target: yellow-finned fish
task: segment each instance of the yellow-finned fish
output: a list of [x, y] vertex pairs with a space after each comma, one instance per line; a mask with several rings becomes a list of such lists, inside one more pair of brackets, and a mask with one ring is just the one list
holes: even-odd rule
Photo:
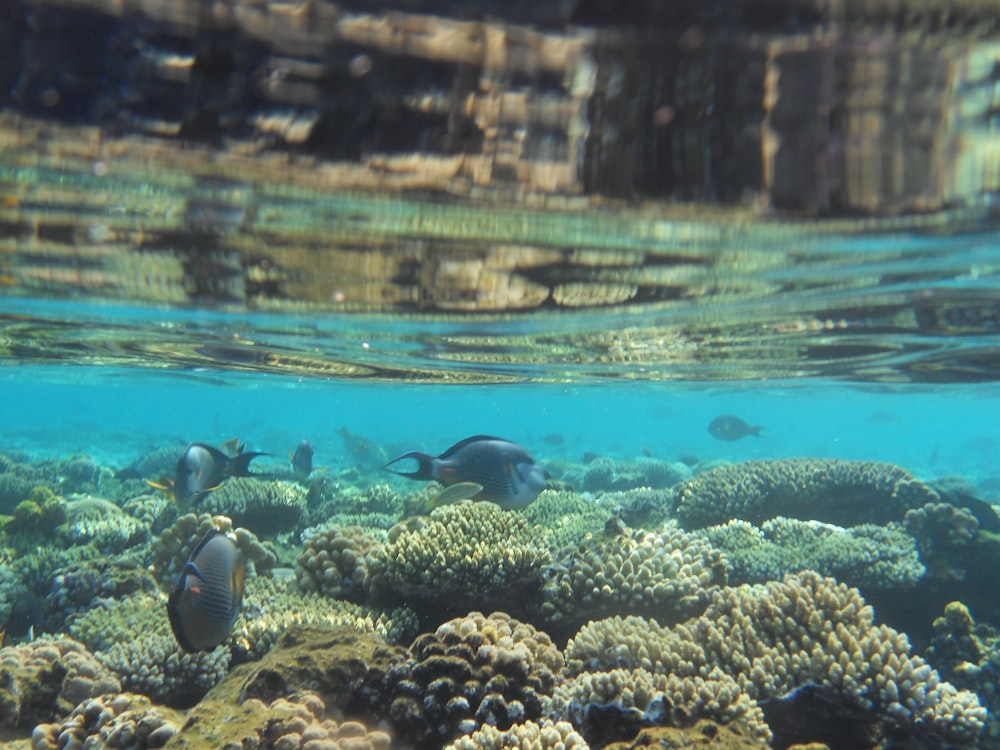
[[238, 616], [243, 596], [246, 571], [246, 563], [243, 554], [231, 539], [215, 528], [207, 532], [191, 554], [169, 596], [167, 606], [168, 617], [174, 636], [183, 650], [191, 653], [204, 650], [212, 650], [228, 637]]
[[186, 508], [209, 492], [220, 487], [226, 478], [234, 476], [250, 476], [249, 463], [253, 458], [268, 454], [260, 452], [240, 452], [232, 457], [217, 448], [203, 443], [191, 443], [186, 449], [178, 461], [173, 481], [167, 477], [161, 477], [159, 482], [145, 481], [151, 486], [164, 491], [171, 495], [179, 505]]
[[[477, 435], [458, 442], [436, 458], [419, 451], [407, 452], [388, 462], [383, 468], [405, 477], [426, 480], [435, 480], [447, 486], [465, 482], [475, 482], [483, 487], [472, 499], [490, 501], [506, 509], [524, 508], [534, 500], [546, 486], [546, 478], [542, 469], [525, 449], [517, 444], [500, 438], [484, 435]], [[416, 470], [407, 472], [394, 470], [390, 466], [405, 459], [415, 459], [418, 465]]]
[[313, 471], [313, 460], [314, 452], [312, 447], [308, 440], [303, 439], [292, 454], [290, 451], [289, 455], [295, 479], [299, 481], [305, 481]]

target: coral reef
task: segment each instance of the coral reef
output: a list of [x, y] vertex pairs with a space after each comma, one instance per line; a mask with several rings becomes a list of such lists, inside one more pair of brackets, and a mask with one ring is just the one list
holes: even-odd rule
[[904, 527], [917, 541], [921, 559], [926, 563], [929, 578], [939, 581], [959, 581], [964, 579], [970, 562], [969, 547], [976, 539], [979, 532], [979, 522], [969, 510], [946, 503], [936, 503], [932, 502], [906, 512], [903, 523]]
[[211, 717], [214, 712], [227, 711], [252, 699], [268, 704], [280, 698], [288, 698], [305, 689], [315, 692], [331, 712], [364, 720], [380, 718], [386, 713], [386, 686], [395, 674], [406, 671], [409, 658], [404, 648], [387, 644], [377, 633], [360, 631], [350, 626], [337, 627], [311, 625], [289, 628], [278, 640], [273, 649], [259, 661], [238, 666], [218, 684], [190, 715]]
[[65, 718], [58, 722], [37, 724], [32, 733], [32, 750], [61, 750], [74, 747], [121, 748], [127, 750], [142, 750], [161, 747], [179, 731], [184, 719], [178, 712], [154, 704], [145, 696], [128, 693], [102, 695], [82, 702]]
[[975, 691], [989, 711], [985, 734], [993, 744], [1000, 738], [1000, 636], [993, 628], [976, 624], [968, 608], [960, 602], [954, 601], [946, 605], [943, 615], [936, 618], [933, 624], [934, 635], [925, 655], [944, 678], [961, 688]]
[[890, 521], [902, 521], [907, 510], [939, 499], [936, 492], [904, 469], [888, 463], [805, 458], [747, 462], [717, 467], [694, 477], [676, 489], [676, 515], [682, 526], [691, 529], [721, 524], [733, 519], [744, 520], [757, 525], [776, 516], [825, 522], [847, 527], [869, 523], [881, 525]]
[[39, 486], [30, 490], [24, 500], [18, 503], [11, 517], [4, 522], [3, 529], [6, 543], [17, 550], [28, 551], [48, 540], [59, 525], [66, 521], [66, 500], [45, 486]]
[[230, 518], [235, 526], [244, 527], [258, 535], [271, 537], [275, 534], [296, 529], [306, 515], [307, 505], [307, 494], [296, 482], [270, 481], [247, 477], [236, 477], [229, 480], [218, 489], [205, 496], [200, 503], [200, 509], [213, 515], [222, 515]]
[[131, 558], [120, 558], [95, 555], [81, 561], [69, 563], [54, 570], [47, 584], [48, 594], [46, 598], [46, 629], [62, 631], [67, 622], [93, 606], [96, 599], [119, 599], [141, 591], [151, 596], [157, 593], [156, 582], [144, 567]]
[[569, 465], [561, 478], [563, 482], [588, 492], [619, 491], [642, 487], [661, 489], [667, 488], [690, 479], [692, 474], [690, 467], [680, 462], [671, 462], [650, 458], [642, 458], [620, 461], [607, 457], [598, 457], [581, 467]]
[[541, 616], [551, 625], [563, 629], [576, 627], [586, 620], [616, 613], [654, 613], [663, 618], [680, 620], [698, 612], [707, 605], [712, 587], [725, 583], [726, 560], [723, 554], [702, 538], [668, 525], [660, 531], [630, 530], [611, 523], [607, 531], [584, 540], [578, 547], [562, 551], [551, 566], [542, 594]]
[[[196, 708], [178, 736], [178, 746], [199, 747], [240, 748], [244, 750], [389, 750], [391, 743], [389, 735], [382, 731], [370, 729], [359, 721], [337, 721], [328, 717], [329, 711], [322, 698], [312, 692], [300, 692], [288, 697], [280, 697], [268, 702], [255, 698], [248, 698], [236, 705], [218, 705], [213, 700]], [[228, 721], [220, 722], [216, 719], [220, 714], [229, 717]]]
[[367, 554], [382, 545], [381, 541], [357, 526], [340, 527], [335, 525], [315, 531], [308, 537], [298, 558], [297, 580], [302, 591], [318, 591], [327, 596], [363, 602], [367, 594], [369, 574]]
[[987, 716], [975, 696], [944, 681], [922, 658], [912, 655], [907, 637], [886, 626], [874, 624], [873, 613], [858, 591], [809, 571], [762, 587], [745, 585], [717, 590], [705, 614], [667, 630], [639, 618], [597, 621], [582, 627], [564, 651], [570, 673], [587, 674], [641, 670], [654, 674], [707, 679], [719, 670], [735, 679], [741, 691], [757, 702], [776, 699], [813, 686], [821, 693], [827, 712], [846, 718], [862, 713], [877, 723], [883, 738], [941, 738], [950, 744], [966, 746], [975, 743]]
[[306, 626], [348, 627], [364, 633], [375, 633], [390, 643], [397, 643], [413, 638], [418, 628], [416, 615], [404, 608], [383, 612], [314, 593], [298, 591], [293, 582], [257, 577], [246, 582], [242, 617], [238, 622], [229, 640], [234, 662], [238, 663], [252, 659], [260, 659], [267, 653], [284, 633], [295, 627]]
[[118, 600], [99, 600], [96, 605], [70, 621], [67, 629], [72, 636], [87, 645], [102, 664], [119, 678], [124, 689], [148, 696], [158, 703], [176, 707], [189, 707], [221, 680], [228, 670], [231, 660], [230, 649], [223, 645], [210, 652], [185, 653], [176, 642], [165, 613], [165, 598], [137, 594]]
[[483, 725], [505, 728], [519, 722], [541, 718], [545, 701], [552, 692], [563, 665], [562, 655], [546, 634], [503, 613], [495, 612], [487, 617], [477, 611], [442, 624], [435, 632], [420, 635], [409, 648], [412, 658], [407, 671], [396, 673], [397, 678], [389, 689], [389, 717], [403, 734], [416, 740], [421, 746], [434, 747], [461, 734], [466, 734]]
[[398, 596], [418, 607], [418, 600], [428, 600], [438, 609], [442, 600], [466, 611], [478, 604], [488, 604], [499, 599], [514, 600], [519, 592], [531, 593], [539, 588], [544, 566], [550, 561], [550, 553], [544, 543], [544, 535], [515, 513], [505, 512], [492, 503], [463, 502], [433, 510], [428, 519], [391, 529], [388, 543], [373, 550], [368, 556], [370, 592], [377, 597]]
[[916, 540], [902, 529], [899, 524], [891, 523], [884, 527], [867, 524], [846, 529], [824, 523], [777, 517], [763, 522], [759, 528], [745, 521], [735, 520], [695, 532], [726, 553], [730, 566], [729, 583], [759, 583], [781, 579], [784, 575], [808, 569], [860, 588], [902, 588], [914, 586], [926, 571], [917, 552]]
[[112, 554], [125, 551], [149, 540], [150, 530], [148, 524], [139, 519], [126, 514], [118, 505], [108, 500], [88, 495], [76, 495], [67, 499], [65, 510], [66, 523], [58, 527], [57, 532], [59, 539], [71, 545], [92, 544], [103, 554]]
[[0, 727], [31, 727], [39, 723], [52, 721], [65, 714], [82, 701], [109, 692], [118, 692], [121, 687], [117, 678], [77, 641], [62, 638], [53, 640], [39, 639], [27, 644], [0, 649]]
[[506, 730], [502, 731], [493, 726], [487, 725], [470, 734], [460, 737], [453, 743], [446, 746], [445, 750], [589, 750], [589, 746], [583, 738], [569, 722], [545, 720], [541, 723], [528, 721], [514, 725]]
[[191, 552], [208, 530], [214, 528], [225, 533], [231, 533], [237, 545], [243, 553], [252, 572], [263, 575], [277, 564], [277, 555], [271, 548], [260, 542], [251, 531], [241, 528], [233, 529], [232, 520], [224, 516], [188, 513], [179, 517], [152, 542], [153, 570], [159, 582], [168, 588], [177, 578]]
[[54, 480], [50, 481], [45, 471], [29, 462], [23, 456], [0, 455], [0, 514], [10, 515], [19, 502], [28, 498], [34, 488], [43, 487], [52, 493], [56, 485]]
[[593, 534], [603, 530], [608, 519], [615, 515], [617, 508], [615, 504], [606, 501], [604, 497], [595, 498], [589, 495], [581, 495], [568, 490], [545, 489], [541, 492], [537, 499], [526, 507], [517, 511], [531, 524], [539, 527], [544, 530], [548, 545], [554, 549], [560, 549], [568, 545], [578, 545], [588, 533]]

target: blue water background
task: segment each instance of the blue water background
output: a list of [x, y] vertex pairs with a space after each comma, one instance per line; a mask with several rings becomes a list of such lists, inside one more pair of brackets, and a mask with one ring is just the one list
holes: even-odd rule
[[[315, 446], [315, 464], [334, 468], [351, 465], [338, 431], [341, 426], [383, 445], [390, 455], [414, 448], [437, 454], [457, 440], [480, 432], [523, 442], [540, 461], [563, 459], [578, 461], [588, 451], [621, 459], [649, 455], [658, 459], [739, 460], [805, 456], [891, 461], [926, 479], [958, 474], [974, 482], [984, 498], [1000, 496], [1000, 390], [996, 385], [902, 386], [857, 386], [813, 381], [710, 385], [671, 383], [528, 384], [508, 386], [470, 385], [441, 386], [308, 380], [260, 374], [176, 373], [94, 367], [19, 367], [0, 370], [3, 418], [0, 436], [5, 451], [22, 450], [37, 458], [83, 453], [110, 465], [123, 466], [157, 447], [192, 441], [219, 443], [238, 435], [251, 449], [272, 452], [278, 462], [305, 436]], [[761, 436], [728, 443], [709, 436], [707, 424], [720, 414], [733, 414], [763, 428]], [[555, 433], [566, 438], [561, 446], [543, 438]]]

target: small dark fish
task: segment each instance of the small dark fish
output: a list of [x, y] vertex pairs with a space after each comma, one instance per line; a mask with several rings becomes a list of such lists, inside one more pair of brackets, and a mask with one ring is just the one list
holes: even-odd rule
[[[506, 509], [523, 508], [532, 502], [546, 486], [546, 479], [543, 471], [522, 446], [496, 437], [478, 435], [460, 441], [436, 458], [418, 451], [407, 452], [390, 461], [383, 467], [399, 475], [422, 480], [435, 480], [447, 486], [465, 482], [474, 482], [482, 485], [482, 490], [473, 496], [473, 500], [490, 501]], [[408, 457], [418, 461], [418, 468], [411, 472], [396, 471], [387, 467]]]
[[735, 441], [751, 435], [759, 437], [762, 426], [751, 426], [738, 417], [730, 415], [723, 415], [712, 420], [708, 427], [709, 434], [718, 439], [728, 441]]
[[246, 570], [245, 558], [233, 541], [216, 529], [208, 531], [191, 554], [168, 598], [167, 611], [172, 631], [178, 643], [184, 651], [191, 653], [204, 650], [212, 650], [228, 637], [238, 616], [243, 595]]
[[289, 452], [294, 477], [300, 481], [306, 480], [313, 471], [313, 459], [314, 451], [308, 440], [303, 439], [297, 447], [294, 453]]
[[226, 478], [236, 476], [253, 476], [249, 471], [249, 463], [255, 457], [269, 454], [258, 452], [240, 452], [231, 457], [222, 451], [209, 445], [200, 443], [189, 444], [177, 463], [174, 480], [162, 476], [159, 483], [146, 480], [150, 486], [163, 490], [172, 496], [179, 505], [185, 508], [209, 492], [219, 487]]
[[559, 433], [549, 433], [541, 437], [542, 442], [554, 447], [565, 445], [565, 437]]

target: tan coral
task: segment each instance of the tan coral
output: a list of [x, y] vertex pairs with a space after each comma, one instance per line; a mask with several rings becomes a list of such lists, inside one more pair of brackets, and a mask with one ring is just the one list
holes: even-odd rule
[[856, 589], [807, 571], [764, 586], [725, 587], [713, 593], [711, 606], [700, 616], [667, 630], [640, 618], [603, 620], [585, 625], [566, 647], [566, 657], [572, 673], [587, 674], [639, 669], [653, 673], [706, 679], [719, 670], [733, 677], [742, 692], [759, 701], [789, 694], [806, 685], [819, 685], [826, 693], [828, 703], [840, 702], [848, 712], [866, 711], [888, 726], [905, 726], [915, 734], [941, 735], [957, 745], [970, 744], [982, 729], [986, 714], [975, 696], [940, 680], [939, 676], [922, 658], [912, 655], [907, 637], [884, 625], [875, 625], [873, 612]]
[[112, 694], [98, 696], [78, 704], [66, 718], [59, 722], [36, 725], [32, 733], [32, 750], [61, 750], [72, 747], [127, 748], [131, 750], [161, 747], [176, 734], [183, 723], [183, 717], [180, 713], [154, 704], [147, 696], [128, 693]]
[[388, 544], [373, 551], [368, 560], [371, 577], [371, 589], [375, 594], [436, 599], [454, 597], [468, 603], [486, 602], [502, 594], [508, 597], [517, 591], [537, 589], [550, 555], [542, 534], [516, 513], [506, 512], [489, 502], [464, 502], [435, 509], [423, 523], [407, 525], [403, 530], [390, 530]]
[[458, 738], [451, 744], [446, 746], [444, 750], [589, 750], [589, 746], [584, 739], [569, 722], [546, 720], [541, 723], [530, 721], [515, 725], [504, 731], [488, 725], [484, 726], [472, 733]]
[[81, 643], [67, 638], [52, 640], [43, 638], [24, 645], [0, 648], [0, 727], [29, 727], [65, 714], [81, 701], [106, 692], [120, 690], [120, 682]]
[[336, 525], [314, 532], [306, 542], [298, 558], [297, 582], [303, 591], [317, 591], [328, 597], [361, 601], [366, 598], [369, 574], [367, 556], [371, 551], [381, 546], [381, 541], [358, 526], [340, 526]]
[[494, 612], [488, 616], [473, 612], [443, 624], [435, 632], [420, 635], [410, 647], [412, 661], [410, 669], [389, 691], [390, 717], [407, 735], [436, 744], [486, 724], [504, 728], [523, 721], [542, 719], [542, 708], [558, 681], [564, 659], [547, 634], [502, 612]]
[[543, 591], [542, 616], [550, 623], [562, 626], [616, 613], [657, 613], [661, 617], [678, 620], [700, 611], [708, 602], [708, 593], [712, 587], [725, 583], [726, 561], [724, 555], [703, 539], [672, 526], [667, 526], [656, 532], [613, 527], [606, 533], [591, 536], [574, 549], [563, 552], [552, 567]]

